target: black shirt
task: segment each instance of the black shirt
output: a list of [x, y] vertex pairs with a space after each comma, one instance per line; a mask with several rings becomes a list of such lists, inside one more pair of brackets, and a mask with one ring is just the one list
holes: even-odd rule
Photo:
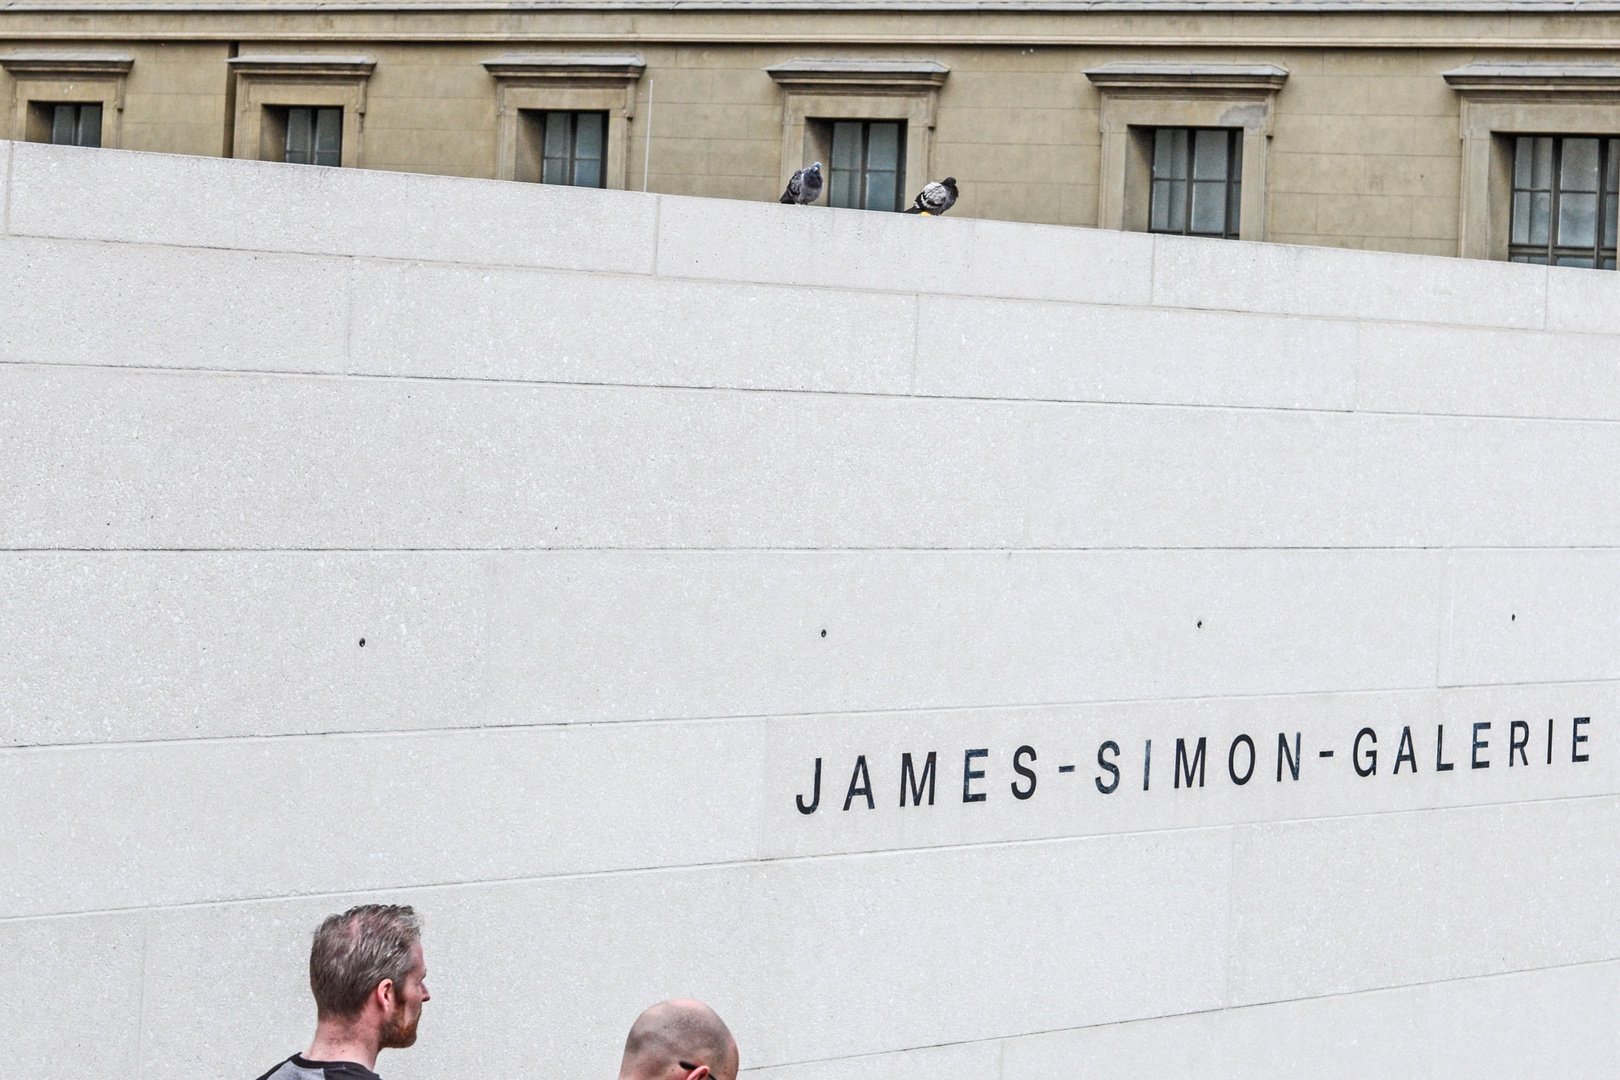
[[378, 1075], [356, 1063], [344, 1061], [314, 1061], [295, 1054], [264, 1073], [258, 1080], [382, 1080]]

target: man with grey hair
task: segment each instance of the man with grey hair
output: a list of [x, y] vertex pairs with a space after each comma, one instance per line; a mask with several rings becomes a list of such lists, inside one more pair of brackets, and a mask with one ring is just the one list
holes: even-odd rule
[[618, 1080], [736, 1080], [739, 1068], [739, 1051], [735, 1040], [726, 1025], [712, 1009], [697, 1000], [673, 999], [653, 1006], [641, 1014], [630, 1029]]
[[419, 919], [410, 906], [362, 905], [328, 917], [315, 932], [310, 957], [310, 985], [317, 1004], [317, 1031], [307, 1052], [294, 1055], [269, 1070], [258, 1080], [380, 1080], [373, 1071], [380, 1049], [403, 1048], [413, 1045], [423, 1002], [429, 1001]]

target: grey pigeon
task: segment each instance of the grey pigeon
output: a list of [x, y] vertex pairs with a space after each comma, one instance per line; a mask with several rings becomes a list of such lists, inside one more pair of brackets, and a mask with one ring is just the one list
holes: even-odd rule
[[904, 213], [938, 216], [943, 214], [951, 208], [958, 199], [959, 193], [954, 177], [947, 177], [941, 182], [929, 182], [916, 197], [913, 206]]
[[779, 202], [786, 204], [808, 205], [813, 203], [820, 197], [823, 187], [822, 167], [820, 162], [816, 160], [810, 167], [797, 170], [792, 176]]

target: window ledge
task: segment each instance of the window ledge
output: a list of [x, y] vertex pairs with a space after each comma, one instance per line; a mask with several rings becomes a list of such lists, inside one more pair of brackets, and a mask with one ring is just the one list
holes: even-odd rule
[[949, 74], [949, 67], [941, 62], [891, 59], [809, 59], [799, 58], [764, 69], [775, 82], [785, 88], [802, 91], [825, 91], [849, 93], [914, 92], [940, 88]]
[[639, 80], [646, 66], [642, 57], [634, 53], [610, 54], [509, 54], [483, 61], [483, 65], [490, 75], [502, 79], [538, 79], [622, 83]]
[[1524, 92], [1613, 91], [1620, 90], [1620, 65], [1610, 64], [1503, 63], [1479, 62], [1441, 73], [1443, 78], [1454, 90], [1466, 92]]
[[1290, 74], [1283, 67], [1269, 64], [1258, 65], [1141, 63], [1112, 63], [1096, 68], [1088, 69], [1083, 72], [1094, 85], [1109, 90], [1143, 89], [1150, 90], [1278, 90]]
[[226, 60], [230, 71], [249, 76], [280, 76], [296, 78], [330, 78], [363, 79], [371, 75], [376, 65], [374, 57], [362, 55], [313, 55], [273, 55], [239, 56]]
[[104, 77], [127, 75], [133, 64], [133, 57], [127, 54], [54, 52], [23, 52], [0, 56], [0, 66], [16, 77], [32, 77], [63, 78], [99, 76]]

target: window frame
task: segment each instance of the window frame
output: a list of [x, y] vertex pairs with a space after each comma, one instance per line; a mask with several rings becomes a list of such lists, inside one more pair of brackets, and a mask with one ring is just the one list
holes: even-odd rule
[[[629, 186], [632, 127], [636, 120], [639, 82], [646, 64], [638, 54], [552, 53], [508, 54], [483, 61], [483, 66], [494, 80], [497, 132], [493, 174], [496, 179], [540, 183], [543, 175], [543, 145], [537, 135], [533, 114], [549, 112], [595, 112], [607, 114], [602, 188], [623, 190]], [[641, 161], [646, 161], [646, 133], [642, 131]]]
[[[1241, 202], [1243, 141], [1241, 128], [1219, 127], [1159, 127], [1147, 130], [1155, 146], [1149, 156], [1149, 222], [1147, 232], [1162, 235], [1178, 235], [1237, 240], [1240, 234], [1242, 219]], [[1225, 134], [1225, 175], [1220, 181], [1223, 189], [1222, 200], [1223, 226], [1221, 233], [1193, 232], [1194, 202], [1196, 187], [1196, 136], [1201, 132], [1219, 132]], [[1184, 227], [1180, 229], [1158, 228], [1153, 227], [1153, 212], [1156, 192], [1161, 179], [1157, 173], [1157, 139], [1160, 132], [1186, 132], [1188, 136], [1187, 175], [1178, 181], [1173, 178], [1164, 178], [1170, 182], [1181, 182], [1184, 186], [1182, 214]], [[1235, 206], [1231, 191], [1234, 183], [1238, 186], [1239, 200]], [[1230, 224], [1235, 211], [1240, 229], [1234, 231]]]
[[[860, 139], [857, 206], [848, 208], [884, 212], [901, 212], [910, 202], [905, 187], [907, 124], [905, 120], [863, 118], [830, 120], [819, 118], [809, 118], [808, 125], [825, 125], [824, 129], [814, 134], [825, 140], [827, 154], [820, 159], [827, 163], [826, 188], [827, 205], [833, 206], [832, 195], [834, 189], [833, 174], [842, 171], [833, 163], [838, 124], [860, 124]], [[891, 124], [900, 127], [896, 150], [895, 187], [894, 206], [877, 208], [868, 205], [870, 173], [889, 170], [873, 170], [870, 166], [870, 132], [873, 124]]]
[[[951, 69], [935, 60], [798, 58], [764, 69], [782, 91], [782, 145], [778, 183], [770, 197], [775, 198], [786, 186], [795, 171], [819, 159], [830, 172], [831, 130], [819, 125], [836, 121], [904, 121], [906, 125], [902, 172], [898, 182], [902, 209], [936, 169], [932, 159], [938, 95]], [[822, 199], [830, 197], [830, 182]]]
[[285, 110], [292, 108], [342, 108], [342, 124], [339, 167], [356, 168], [365, 166], [363, 138], [367, 98], [367, 84], [376, 62], [370, 56], [282, 55], [250, 55], [231, 58], [226, 61], [236, 80], [236, 107], [232, 137], [232, 156], [243, 159], [284, 162], [286, 151]]
[[1586, 64], [1474, 62], [1441, 74], [1458, 96], [1460, 131], [1463, 147], [1459, 197], [1458, 253], [1461, 257], [1506, 261], [1510, 258], [1513, 146], [1515, 138], [1553, 133], [1565, 137], [1614, 137], [1620, 133], [1620, 64]]
[[[338, 106], [267, 106], [268, 109], [279, 110], [283, 115], [279, 117], [282, 134], [279, 140], [284, 149], [281, 160], [285, 163], [306, 164], [324, 167], [340, 166], [342, 158], [342, 139], [343, 109]], [[338, 112], [338, 161], [323, 162], [316, 160], [320, 153], [318, 144], [321, 113]], [[296, 111], [310, 113], [310, 134], [311, 144], [309, 150], [311, 160], [307, 162], [293, 162], [288, 159], [293, 150], [291, 143], [293, 134], [292, 115]]]
[[[71, 145], [92, 148], [102, 148], [106, 116], [105, 106], [100, 101], [52, 101], [30, 100], [28, 122], [29, 141], [61, 145]], [[63, 107], [77, 110], [74, 121], [75, 137], [71, 142], [58, 143], [55, 138], [56, 117]], [[84, 118], [83, 110], [92, 107], [98, 110], [97, 139], [95, 143], [82, 142]], [[42, 138], [32, 138], [36, 133], [48, 135]]]
[[1099, 123], [1102, 139], [1098, 178], [1098, 228], [1149, 232], [1151, 192], [1151, 138], [1143, 134], [1157, 128], [1221, 128], [1242, 130], [1242, 181], [1238, 240], [1263, 241], [1267, 228], [1267, 189], [1270, 141], [1274, 130], [1276, 97], [1288, 78], [1288, 70], [1276, 64], [1128, 63], [1107, 64], [1084, 72], [1099, 94]]
[[100, 104], [102, 108], [100, 148], [119, 148], [121, 144], [121, 126], [127, 77], [134, 63], [132, 55], [117, 53], [18, 53], [0, 56], [0, 64], [12, 78], [12, 107], [10, 119], [10, 137], [19, 141], [50, 142], [49, 130], [41, 131], [37, 122], [36, 106], [62, 104]]
[[[1544, 265], [1564, 265], [1559, 259], [1591, 257], [1593, 265], [1587, 269], [1613, 270], [1616, 259], [1616, 247], [1605, 247], [1603, 242], [1609, 214], [1607, 196], [1620, 193], [1608, 186], [1611, 167], [1620, 156], [1620, 135], [1543, 134], [1515, 136], [1512, 162], [1513, 178], [1510, 182], [1508, 249], [1508, 261]], [[1568, 139], [1591, 139], [1598, 144], [1596, 207], [1593, 220], [1594, 242], [1590, 247], [1581, 248], [1557, 242], [1564, 189], [1561, 182], [1564, 144]], [[1518, 142], [1541, 138], [1552, 139], [1548, 206], [1547, 239], [1546, 244], [1516, 243], [1513, 239], [1514, 214], [1519, 191], [1535, 192], [1535, 188], [1521, 189], [1517, 186]]]
[[[520, 109], [521, 122], [527, 129], [524, 133], [526, 141], [532, 143], [532, 162], [539, 167], [523, 170], [534, 175], [519, 175], [516, 179], [561, 186], [606, 189], [608, 185], [609, 134], [611, 126], [611, 114], [608, 110], [586, 109]], [[598, 116], [602, 118], [602, 155], [598, 162], [598, 183], [594, 185], [582, 185], [576, 182], [578, 165], [578, 119], [583, 116]], [[545, 180], [546, 162], [556, 159], [546, 153], [547, 126], [552, 115], [564, 115], [569, 117], [569, 155], [567, 159], [567, 180], [559, 182]]]

